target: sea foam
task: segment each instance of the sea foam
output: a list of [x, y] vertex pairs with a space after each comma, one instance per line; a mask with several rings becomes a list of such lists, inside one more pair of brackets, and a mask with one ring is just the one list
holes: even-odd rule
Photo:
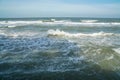
[[116, 53], [120, 54], [120, 48], [116, 48], [114, 49], [113, 49]]
[[67, 20], [59, 20], [45, 21], [40, 20], [38, 21], [0, 21], [0, 27], [5, 26], [11, 27], [12, 26], [17, 26], [15, 27], [19, 26], [30, 25], [32, 24], [37, 25], [56, 25], [71, 26], [75, 26], [73, 27], [78, 26], [88, 26], [86, 27], [90, 26], [89, 27], [93, 26], [100, 27], [102, 26], [105, 27], [120, 26], [120, 23], [118, 22], [97, 22], [97, 20], [83, 20], [79, 22], [74, 22]]
[[103, 32], [93, 33], [85, 34], [87, 33], [71, 33], [63, 31], [58, 30], [60, 29], [54, 30], [50, 29], [52, 30], [48, 30], [48, 36], [59, 36], [72, 37], [95, 37], [100, 36], [98, 37], [102, 36], [100, 37], [109, 36], [116, 36], [120, 35], [120, 34], [108, 33]]

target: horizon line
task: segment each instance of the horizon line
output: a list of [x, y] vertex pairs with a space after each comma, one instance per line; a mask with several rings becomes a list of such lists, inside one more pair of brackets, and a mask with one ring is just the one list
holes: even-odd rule
[[62, 17], [58, 16], [54, 16], [56, 17], [50, 16], [46, 16], [42, 17], [0, 17], [0, 19], [10, 19], [11, 18], [16, 19], [29, 18], [27, 19], [32, 18], [115, 18], [120, 19], [120, 17], [82, 17], [78, 16], [80, 17], [73, 16], [69, 17], [71, 16], [60, 16]]

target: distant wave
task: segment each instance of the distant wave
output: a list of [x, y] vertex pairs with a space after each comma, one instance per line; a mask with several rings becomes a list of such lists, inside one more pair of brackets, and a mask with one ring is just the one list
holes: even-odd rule
[[27, 25], [36, 24], [41, 24], [43, 22], [41, 21], [0, 21], [0, 27], [3, 26], [8, 26], [10, 28], [14, 26], [14, 27]]
[[99, 20], [81, 20], [82, 23], [94, 23], [98, 21]]
[[9, 32], [2, 30], [0, 30], [0, 35], [11, 37], [15, 38], [18, 37], [30, 37], [34, 36], [35, 38], [35, 36], [41, 34], [37, 32], [28, 31], [20, 32]]
[[101, 26], [99, 27], [104, 26], [104, 27], [115, 26], [120, 26], [120, 23], [118, 22], [97, 22], [97, 20], [83, 20], [80, 22], [74, 22], [67, 20], [57, 20], [59, 21], [55, 20], [51, 20], [47, 21], [0, 21], [0, 27], [3, 26], [7, 26], [11, 28], [11, 26], [21, 26], [34, 24], [35, 25], [39, 24], [40, 25], [57, 25], [70, 26], [88, 26], [86, 27], [91, 26], [97, 26], [95, 27]]
[[17, 26], [14, 25], [10, 25], [12, 26], [8, 26], [8, 28], [13, 28]]
[[60, 29], [54, 30], [50, 29], [52, 30], [48, 30], [48, 36], [60, 36], [73, 37], [91, 37], [104, 36], [116, 36], [120, 35], [120, 34], [108, 33], [103, 32], [93, 33], [88, 34], [82, 33], [70, 33], [62, 31], [58, 30]]

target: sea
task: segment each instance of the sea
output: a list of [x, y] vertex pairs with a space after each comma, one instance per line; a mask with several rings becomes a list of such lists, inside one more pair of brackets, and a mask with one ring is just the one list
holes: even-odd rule
[[93, 18], [71, 17], [42, 17], [40, 18], [0, 18], [0, 80], [120, 80], [120, 18]]

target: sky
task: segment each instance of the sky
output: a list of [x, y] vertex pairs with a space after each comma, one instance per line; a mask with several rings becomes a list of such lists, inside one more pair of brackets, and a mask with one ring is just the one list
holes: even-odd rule
[[0, 18], [11, 18], [28, 17], [101, 17], [120, 18], [120, 0], [0, 0]]

